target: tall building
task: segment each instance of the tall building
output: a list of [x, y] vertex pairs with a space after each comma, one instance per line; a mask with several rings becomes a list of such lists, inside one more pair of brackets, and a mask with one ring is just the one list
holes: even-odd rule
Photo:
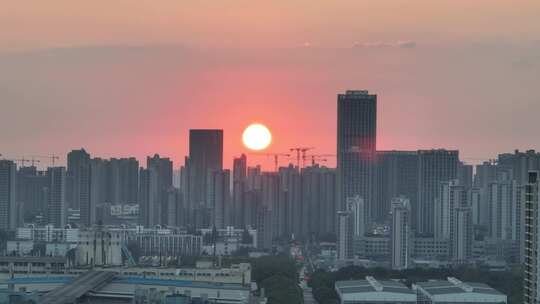
[[67, 198], [67, 206], [76, 209], [80, 209], [82, 205], [86, 205], [90, 204], [90, 155], [83, 149], [78, 150], [73, 150], [67, 154]]
[[371, 208], [374, 203], [372, 194], [374, 182], [374, 175], [376, 151], [376, 140], [377, 96], [369, 93], [368, 91], [348, 91], [344, 94], [339, 94], [337, 101], [338, 114], [337, 121], [337, 177], [339, 210], [345, 210], [346, 198], [358, 195], [365, 199], [366, 214], [372, 215], [372, 211], [378, 208]]
[[356, 238], [360, 238], [365, 236], [367, 227], [367, 221], [368, 216], [365, 212], [365, 202], [363, 198], [357, 195], [357, 196], [347, 198], [346, 203], [347, 207], [347, 211], [351, 212], [351, 219], [353, 223], [353, 236]]
[[230, 170], [222, 170], [220, 171], [214, 171], [209, 174], [208, 185], [208, 192], [207, 196], [208, 202], [208, 206], [212, 213], [212, 218], [211, 225], [218, 229], [223, 229], [229, 224], [228, 217], [230, 210], [231, 201], [230, 190]]
[[189, 149], [188, 168], [189, 188], [187, 193], [190, 209], [194, 209], [207, 208], [208, 204], [208, 200], [206, 196], [207, 192], [209, 174], [215, 171], [219, 171], [223, 169], [223, 130], [197, 129], [192, 129], [189, 133]]
[[510, 169], [512, 175], [512, 179], [516, 180], [519, 185], [526, 185], [528, 180], [528, 172], [531, 170], [536, 171], [540, 170], [540, 152], [536, 152], [535, 150], [530, 150], [523, 152], [518, 151], [520, 150], [515, 150], [513, 154], [511, 153], [499, 154], [497, 162], [499, 166], [505, 167]]
[[[303, 222], [307, 219], [303, 212], [302, 189], [302, 181], [298, 167], [291, 165], [279, 168], [280, 182], [280, 190], [282, 194], [283, 205], [286, 212], [287, 218], [285, 222], [285, 227], [284, 229], [288, 235], [291, 235], [296, 238], [304, 234], [303, 227], [306, 227]], [[335, 217], [337, 209], [330, 216]]]
[[459, 163], [458, 161], [457, 171], [457, 175], [456, 179], [459, 181], [460, 185], [464, 186], [467, 188], [471, 188], [473, 185], [473, 166], [460, 161]]
[[47, 217], [48, 223], [57, 228], [61, 228], [65, 226], [67, 217], [66, 212], [67, 208], [66, 203], [66, 171], [65, 167], [49, 167], [47, 171], [48, 185], [47, 197], [48, 195]]
[[152, 227], [160, 224], [164, 224], [162, 221], [164, 217], [162, 213], [167, 211], [163, 207], [167, 201], [167, 192], [172, 186], [172, 176], [173, 166], [172, 161], [168, 158], [162, 158], [157, 154], [152, 157], [147, 157], [147, 168], [145, 169], [141, 168], [139, 172], [139, 222], [146, 227]]
[[524, 304], [536, 304], [540, 303], [540, 255], [539, 240], [540, 218], [539, 214], [540, 192], [540, 179], [538, 171], [530, 171], [528, 175], [528, 181], [526, 189], [525, 214], [525, 248], [524, 271]]
[[[309, 167], [304, 168], [301, 173], [302, 190], [300, 194], [301, 195], [302, 207], [301, 213], [294, 213], [292, 221], [296, 221], [301, 220], [306, 230], [302, 231], [302, 234], [307, 236], [311, 234], [322, 236], [335, 233], [335, 215], [339, 210], [336, 203], [336, 174], [334, 169], [314, 165]], [[364, 212], [363, 207], [361, 212]]]
[[[108, 177], [107, 202], [114, 204], [133, 204], [138, 203], [138, 184], [139, 162], [134, 158], [112, 158], [109, 160]], [[165, 186], [169, 186], [168, 166], [173, 165], [164, 158], [163, 163], [165, 173], [164, 180]], [[170, 183], [172, 186], [172, 174], [171, 172]]]
[[337, 246], [337, 260], [345, 260], [350, 259], [354, 257], [354, 229], [353, 216], [352, 212], [348, 211], [338, 211], [338, 223]]
[[453, 261], [460, 264], [469, 263], [472, 256], [473, 237], [472, 214], [470, 207], [462, 206], [454, 208], [452, 216], [453, 217], [450, 234], [450, 253]]
[[12, 161], [4, 160], [0, 160], [0, 230], [4, 229], [15, 229], [17, 225], [17, 171], [16, 164]]
[[452, 180], [454, 181], [440, 182], [439, 191], [435, 199], [434, 225], [435, 226], [434, 235], [436, 238], [443, 239], [450, 239], [451, 227], [453, 224], [453, 215], [456, 207], [468, 206], [468, 197], [469, 193], [465, 187], [459, 184], [459, 180]]
[[411, 225], [410, 216], [411, 212], [410, 203], [408, 199], [404, 197], [399, 197], [392, 200], [391, 209], [392, 216], [391, 235], [391, 265], [392, 269], [400, 270], [409, 268], [410, 264], [410, 257], [412, 253], [411, 242]]
[[230, 221], [233, 226], [237, 228], [244, 228], [245, 226], [244, 213], [245, 195], [247, 183], [247, 158], [245, 154], [242, 154], [239, 158], [234, 158], [233, 163], [233, 185], [232, 202], [230, 216]]
[[90, 195], [88, 204], [82, 204], [80, 210], [81, 224], [87, 227], [91, 227], [97, 223], [96, 209], [99, 205], [107, 202], [107, 168], [108, 162], [100, 158], [94, 158], [90, 160]]
[[[375, 194], [375, 210], [374, 208], [375, 219], [379, 222], [383, 222], [389, 218], [391, 207], [391, 200], [397, 197], [403, 196], [409, 199], [412, 210], [416, 210], [418, 179], [418, 155], [417, 151], [377, 151], [376, 187]], [[412, 223], [414, 226], [414, 213], [412, 213]]]
[[419, 156], [418, 163], [418, 200], [417, 209], [412, 211], [416, 213], [416, 229], [418, 233], [426, 235], [434, 235], [434, 205], [438, 190], [441, 182], [448, 181], [456, 179], [457, 173], [457, 167], [459, 159], [459, 152], [455, 150], [448, 150], [440, 149], [438, 150], [422, 150], [418, 151]]
[[498, 240], [512, 240], [515, 236], [514, 231], [521, 226], [520, 220], [520, 211], [518, 207], [518, 195], [517, 182], [512, 180], [501, 180], [487, 184], [487, 199], [489, 211], [488, 216], [488, 231], [490, 238]]

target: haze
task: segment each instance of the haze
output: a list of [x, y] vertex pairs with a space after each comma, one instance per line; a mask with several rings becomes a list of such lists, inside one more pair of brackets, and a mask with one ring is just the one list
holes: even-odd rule
[[233, 156], [247, 151], [241, 143], [242, 130], [252, 122], [262, 122], [273, 131], [272, 152], [285, 152], [293, 146], [315, 146], [320, 153], [335, 153], [336, 115], [336, 94], [349, 89], [366, 89], [379, 95], [378, 149], [458, 148], [466, 160], [493, 158], [497, 153], [517, 149], [540, 149], [538, 130], [540, 99], [537, 89], [540, 77], [540, 2], [536, 1], [312, 1], [177, 1], [8, 1], [3, 1], [0, 17], [0, 154], [13, 157], [55, 153], [61, 155], [72, 149], [83, 147], [94, 156], [135, 156], [140, 159], [155, 153], [173, 158], [176, 168], [188, 152], [188, 128], [223, 128], [225, 133], [225, 165], [230, 168]]

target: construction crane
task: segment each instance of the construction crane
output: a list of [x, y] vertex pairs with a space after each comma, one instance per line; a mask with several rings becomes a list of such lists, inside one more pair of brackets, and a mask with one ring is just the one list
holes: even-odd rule
[[286, 153], [250, 153], [250, 155], [259, 156], [273, 157], [274, 159], [274, 169], [277, 173], [278, 169], [279, 161], [279, 157], [291, 157], [291, 155]]
[[332, 157], [336, 157], [336, 155], [334, 154], [312, 154], [310, 155], [305, 155], [309, 158], [311, 158], [311, 165], [313, 166], [315, 165], [317, 160], [320, 161], [328, 161], [328, 158]]
[[45, 158], [50, 159], [53, 167], [55, 166], [55, 161], [58, 160], [59, 160], [59, 156], [57, 156], [53, 154], [52, 154], [48, 156], [39, 155], [37, 156], [32, 156], [34, 159], [34, 157], [37, 158]]
[[315, 149], [314, 147], [295, 147], [290, 149], [291, 152], [296, 152], [297, 160], [297, 164], [298, 168], [301, 168], [300, 166], [300, 162], [302, 159], [302, 167], [305, 165], [306, 156], [306, 152], [310, 150]]

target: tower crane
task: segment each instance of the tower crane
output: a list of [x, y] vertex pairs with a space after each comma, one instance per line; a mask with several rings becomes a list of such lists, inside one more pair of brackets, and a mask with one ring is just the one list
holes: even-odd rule
[[59, 156], [57, 156], [53, 154], [52, 154], [48, 156], [45, 156], [41, 155], [35, 156], [32, 157], [39, 158], [46, 158], [50, 159], [53, 167], [55, 166], [55, 161], [58, 160], [59, 160]]
[[306, 156], [309, 158], [311, 158], [311, 165], [313, 166], [315, 165], [317, 160], [322, 161], [326, 161], [331, 157], [336, 157], [336, 155], [334, 154], [311, 154]]
[[278, 169], [279, 161], [279, 157], [290, 157], [291, 155], [287, 153], [250, 153], [250, 155], [259, 156], [273, 157], [274, 159], [274, 169], [277, 173]]
[[302, 160], [302, 167], [305, 165], [306, 156], [306, 152], [310, 150], [315, 149], [314, 147], [294, 147], [289, 149], [292, 152], [296, 152], [297, 160], [297, 164], [298, 168], [301, 168], [300, 165], [300, 160]]

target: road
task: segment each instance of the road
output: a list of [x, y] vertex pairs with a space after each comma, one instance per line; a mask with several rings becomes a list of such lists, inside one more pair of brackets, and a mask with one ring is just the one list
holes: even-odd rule
[[81, 275], [71, 282], [51, 291], [43, 296], [39, 303], [44, 304], [57, 304], [72, 303], [89, 291], [100, 287], [109, 282], [113, 279], [115, 275], [113, 272], [103, 271], [89, 271]]

